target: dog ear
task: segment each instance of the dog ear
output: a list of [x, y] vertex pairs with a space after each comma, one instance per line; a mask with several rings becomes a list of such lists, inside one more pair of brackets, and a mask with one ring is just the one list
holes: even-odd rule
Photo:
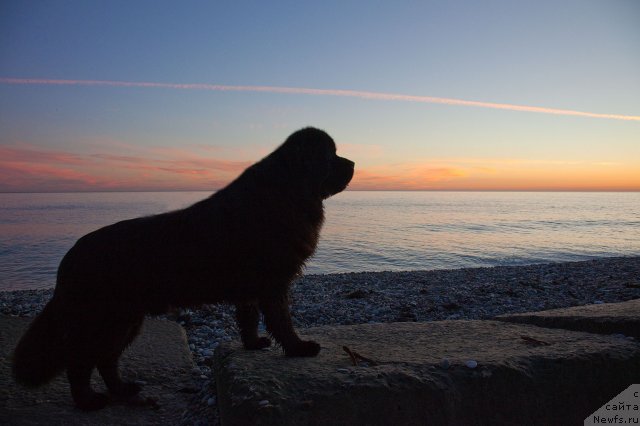
[[302, 154], [302, 160], [307, 176], [314, 182], [320, 184], [327, 178], [330, 172], [330, 167], [331, 157], [325, 146], [318, 143], [308, 143], [306, 148]]

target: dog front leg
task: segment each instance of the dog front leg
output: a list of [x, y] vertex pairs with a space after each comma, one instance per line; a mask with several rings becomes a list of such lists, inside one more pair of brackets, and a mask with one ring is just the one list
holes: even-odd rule
[[271, 340], [266, 337], [258, 337], [259, 310], [257, 304], [249, 303], [236, 303], [236, 320], [244, 348], [249, 350], [260, 349], [267, 347], [271, 345]]
[[313, 341], [304, 341], [299, 338], [293, 327], [290, 314], [288, 296], [284, 296], [260, 300], [260, 308], [264, 314], [267, 331], [282, 347], [286, 356], [299, 357], [307, 357], [316, 356], [320, 350], [320, 345]]

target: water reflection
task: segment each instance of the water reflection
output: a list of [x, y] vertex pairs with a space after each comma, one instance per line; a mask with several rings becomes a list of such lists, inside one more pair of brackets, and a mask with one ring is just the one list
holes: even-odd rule
[[[327, 200], [325, 224], [317, 254], [309, 261], [306, 273], [312, 273], [449, 268], [573, 260], [599, 256], [640, 255], [640, 193], [388, 192], [359, 192], [347, 191]], [[56, 269], [63, 255], [79, 237], [100, 227], [120, 220], [182, 208], [208, 196], [208, 192], [174, 192], [166, 193], [0, 194], [0, 289], [23, 288], [46, 288], [54, 285]]]

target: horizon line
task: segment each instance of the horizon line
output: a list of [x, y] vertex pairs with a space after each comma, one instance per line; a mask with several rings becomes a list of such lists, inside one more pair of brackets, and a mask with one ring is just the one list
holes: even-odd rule
[[356, 98], [370, 100], [380, 100], [477, 107], [483, 108], [571, 116], [628, 121], [640, 121], [640, 116], [589, 112], [554, 108], [489, 102], [437, 97], [377, 92], [340, 89], [325, 89], [294, 87], [250, 85], [224, 85], [201, 83], [168, 83], [101, 80], [32, 79], [0, 77], [0, 84], [18, 85], [88, 86], [128, 87], [215, 91], [228, 92], [245, 92], [291, 94], [319, 96], [330, 96]]
[[[533, 192], [538, 193], [640, 193], [640, 189], [346, 189], [342, 192], [508, 192], [529, 193]], [[84, 193], [146, 193], [193, 192], [214, 193], [225, 188], [224, 187], [208, 190], [196, 189], [142, 189], [138, 190], [134, 189], [98, 189], [78, 190], [26, 191], [0, 191], [0, 194], [61, 194]]]

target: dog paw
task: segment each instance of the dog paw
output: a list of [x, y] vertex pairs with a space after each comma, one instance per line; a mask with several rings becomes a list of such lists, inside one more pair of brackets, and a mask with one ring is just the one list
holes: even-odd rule
[[244, 342], [244, 348], [248, 350], [257, 350], [265, 348], [271, 346], [271, 341], [269, 338], [265, 337], [259, 337], [255, 340], [250, 342]]
[[313, 341], [302, 341], [294, 346], [284, 348], [285, 355], [292, 357], [311, 357], [315, 356], [320, 352], [321, 346], [317, 343]]
[[259, 337], [256, 344], [255, 348], [258, 349], [266, 348], [267, 347], [271, 346], [271, 341], [269, 338], [265, 337]]
[[75, 397], [75, 403], [78, 408], [84, 411], [93, 411], [101, 409], [105, 407], [109, 401], [109, 397], [105, 394], [96, 392], [88, 392], [79, 397]]

